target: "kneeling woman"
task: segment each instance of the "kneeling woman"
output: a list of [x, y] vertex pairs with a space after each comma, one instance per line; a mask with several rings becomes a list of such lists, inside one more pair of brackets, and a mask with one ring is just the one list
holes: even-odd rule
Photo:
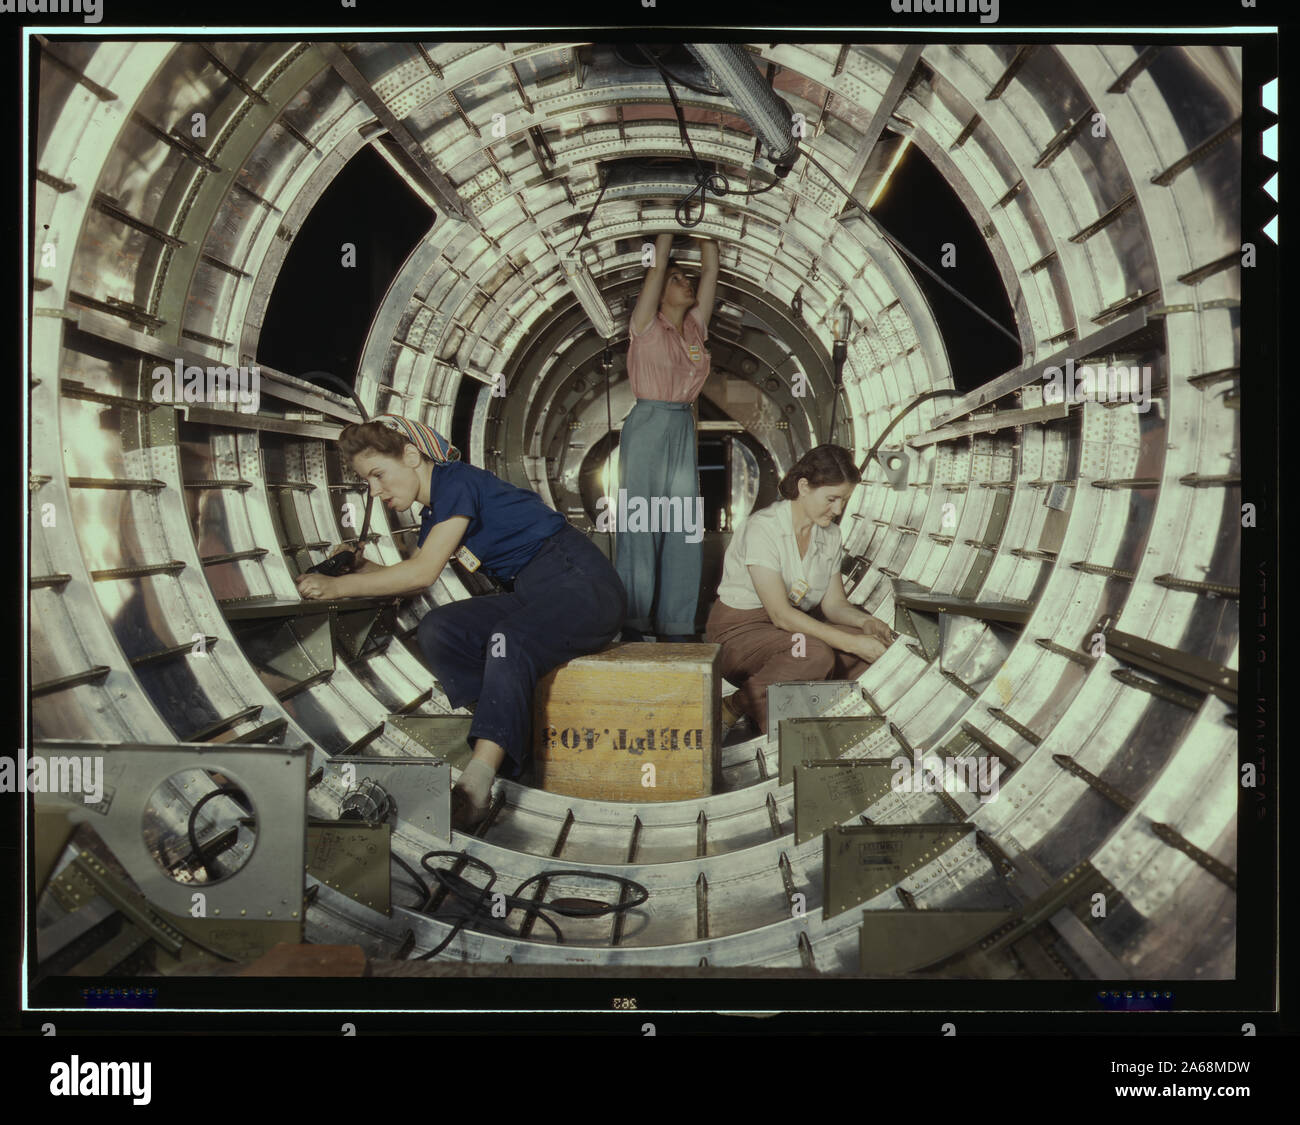
[[721, 674], [741, 690], [723, 701], [724, 719], [729, 726], [747, 714], [764, 734], [767, 730], [767, 687], [776, 682], [855, 679], [884, 652], [894, 635], [887, 624], [848, 603], [841, 579], [842, 542], [839, 527], [832, 521], [841, 514], [860, 474], [847, 448], [823, 444], [804, 455], [779, 484], [783, 498], [744, 519], [727, 550], [719, 593], [707, 619], [706, 641], [721, 645]]
[[335, 578], [310, 573], [297, 579], [301, 595], [311, 598], [382, 596], [422, 591], [434, 583], [454, 553], [469, 567], [515, 583], [512, 593], [473, 597], [439, 606], [423, 617], [417, 633], [421, 651], [454, 708], [478, 701], [468, 736], [475, 751], [452, 792], [453, 828], [467, 831], [487, 815], [493, 779], [505, 762], [504, 777], [518, 777], [530, 748], [532, 694], [538, 678], [567, 660], [600, 650], [619, 633], [626, 610], [626, 592], [614, 568], [595, 545], [532, 492], [504, 482], [490, 472], [447, 457], [448, 443], [421, 422], [384, 414], [368, 423], [345, 426], [338, 447], [377, 498], [394, 510], [407, 509], [417, 500], [423, 507], [417, 554], [389, 567], [367, 562], [359, 572]]

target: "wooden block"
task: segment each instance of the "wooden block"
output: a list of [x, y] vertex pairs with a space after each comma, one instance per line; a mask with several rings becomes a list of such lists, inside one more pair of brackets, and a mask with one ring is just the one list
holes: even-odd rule
[[720, 646], [712, 644], [617, 643], [598, 653], [580, 657], [558, 667], [539, 681], [534, 698], [534, 755], [537, 784], [541, 789], [586, 798], [616, 801], [670, 801], [696, 798], [714, 793], [720, 777]]
[[365, 975], [366, 956], [359, 945], [331, 945], [278, 943], [263, 955], [239, 969], [235, 975], [243, 976], [334, 977], [359, 977]]

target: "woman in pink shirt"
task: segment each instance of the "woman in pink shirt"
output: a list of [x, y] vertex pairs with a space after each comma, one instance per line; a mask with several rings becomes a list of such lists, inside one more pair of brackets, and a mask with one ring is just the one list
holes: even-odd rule
[[[694, 525], [699, 494], [696, 435], [692, 406], [710, 372], [710, 355], [705, 345], [716, 292], [719, 256], [716, 242], [700, 239], [702, 270], [697, 290], [690, 275], [670, 259], [671, 233], [657, 236], [653, 262], [631, 316], [627, 369], [636, 403], [624, 421], [619, 444], [619, 497], [628, 507], [625, 530], [618, 531], [616, 568], [628, 592], [627, 640], [649, 632], [661, 640], [693, 640], [702, 563], [702, 528]], [[663, 513], [673, 514], [664, 527]]]

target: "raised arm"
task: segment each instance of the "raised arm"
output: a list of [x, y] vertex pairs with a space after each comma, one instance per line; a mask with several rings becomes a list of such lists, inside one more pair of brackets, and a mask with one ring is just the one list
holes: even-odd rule
[[663, 233], [656, 237], [654, 262], [647, 274], [639, 297], [633, 311], [630, 321], [632, 333], [639, 334], [647, 330], [653, 322], [658, 310], [663, 291], [673, 237], [671, 233]]
[[701, 274], [697, 292], [697, 304], [692, 311], [699, 321], [702, 327], [706, 328], [712, 315], [719, 272], [719, 250], [717, 242], [711, 239], [698, 239], [701, 246]]

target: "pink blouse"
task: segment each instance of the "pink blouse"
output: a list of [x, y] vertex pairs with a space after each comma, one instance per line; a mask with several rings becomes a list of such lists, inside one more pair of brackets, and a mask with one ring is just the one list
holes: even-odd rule
[[710, 352], [703, 346], [708, 332], [693, 309], [685, 315], [681, 334], [660, 311], [650, 326], [639, 335], [629, 329], [630, 340], [627, 361], [627, 367], [631, 389], [637, 398], [673, 402], [694, 402], [710, 372]]

